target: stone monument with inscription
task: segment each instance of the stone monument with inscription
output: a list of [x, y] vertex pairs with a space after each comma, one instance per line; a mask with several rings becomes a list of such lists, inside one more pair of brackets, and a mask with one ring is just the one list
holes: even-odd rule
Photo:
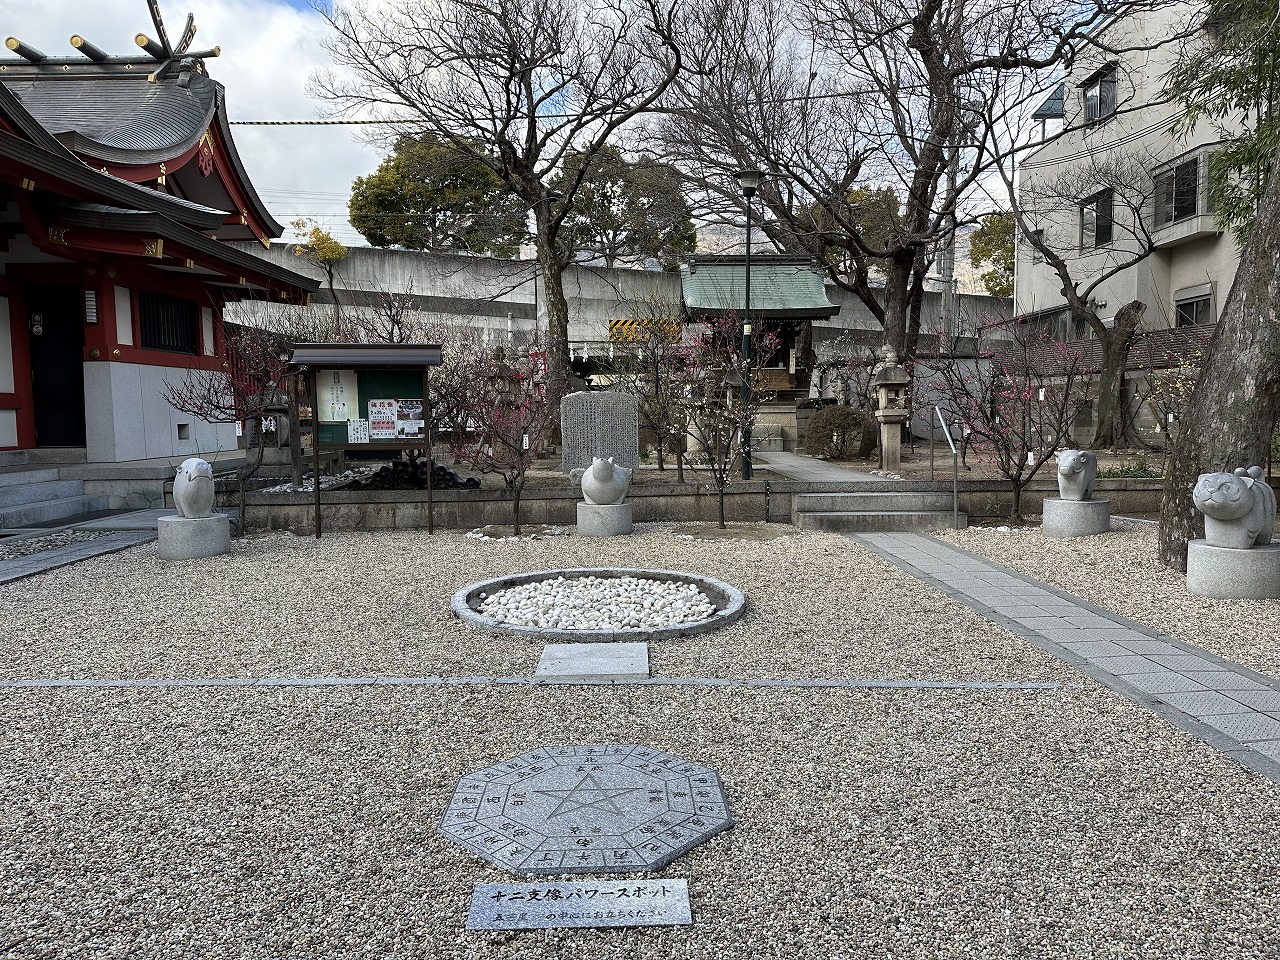
[[1110, 530], [1110, 500], [1093, 498], [1093, 488], [1097, 473], [1097, 458], [1092, 452], [1081, 450], [1062, 450], [1056, 455], [1059, 498], [1046, 497], [1043, 502], [1042, 514], [1042, 531], [1045, 536], [1056, 538], [1073, 538], [1099, 535]]
[[1280, 599], [1280, 544], [1272, 543], [1276, 516], [1276, 497], [1260, 466], [1250, 466], [1224, 472], [1200, 475], [1192, 493], [1193, 503], [1204, 516], [1205, 538], [1189, 541], [1187, 558], [1187, 587], [1189, 593], [1221, 599]]
[[591, 466], [595, 458], [611, 459], [619, 466], [634, 470], [639, 465], [638, 403], [633, 395], [617, 391], [581, 391], [569, 394], [561, 400], [561, 430], [563, 450], [562, 470], [567, 473], [575, 469], [585, 469]]
[[482, 857], [518, 875], [631, 873], [655, 871], [733, 825], [720, 780], [715, 771], [643, 745], [546, 746], [462, 777], [441, 819], [440, 833]]

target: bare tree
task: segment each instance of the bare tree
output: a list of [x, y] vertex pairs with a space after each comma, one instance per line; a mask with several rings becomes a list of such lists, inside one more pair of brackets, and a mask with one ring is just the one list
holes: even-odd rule
[[[272, 415], [286, 397], [282, 385], [288, 377], [288, 349], [276, 335], [258, 328], [237, 326], [228, 330], [226, 337], [226, 359], [221, 370], [190, 370], [182, 383], [175, 385], [165, 381], [165, 398], [173, 407], [210, 423], [247, 423], [260, 432], [262, 419]], [[263, 455], [263, 443], [250, 444], [245, 461], [237, 470], [240, 521], [237, 527], [237, 537], [243, 534], [246, 518], [246, 484], [261, 466]]]
[[[532, 209], [537, 256], [543, 276], [548, 319], [548, 385], [554, 402], [568, 390], [568, 306], [561, 278], [574, 253], [560, 235], [595, 156], [635, 118], [652, 107], [683, 69], [677, 0], [611, 0], [590, 6], [570, 0], [438, 0], [385, 0], [374, 5], [350, 1], [322, 11], [335, 33], [328, 45], [335, 62], [351, 79], [325, 74], [313, 77], [313, 90], [340, 108], [395, 122], [388, 125], [388, 141], [401, 134], [431, 135], [463, 155], [483, 163]], [[559, 178], [570, 155], [585, 161]]]
[[939, 406], [962, 424], [978, 454], [993, 464], [1013, 486], [1012, 521], [1022, 523], [1022, 491], [1069, 436], [1071, 427], [1091, 398], [1091, 385], [1080, 349], [1048, 337], [1043, 331], [1012, 322], [1012, 339], [981, 345], [977, 361], [946, 356], [928, 358], [926, 362], [934, 372], [931, 386], [939, 392]]
[[655, 294], [630, 302], [630, 332], [614, 343], [614, 388], [631, 393], [636, 397], [639, 424], [654, 437], [658, 469], [665, 470], [666, 453], [672, 454], [676, 462], [678, 482], [684, 483], [684, 445], [688, 430], [685, 390], [688, 352], [683, 343], [684, 327], [681, 305]]
[[1046, 95], [1059, 82], [1053, 72], [1095, 42], [1091, 31], [1108, 16], [1163, 0], [1106, 0], [1081, 6], [1033, 0], [994, 4], [970, 0], [761, 0], [710, 0], [702, 6], [689, 48], [695, 69], [679, 77], [667, 99], [670, 109], [663, 131], [670, 155], [701, 193], [703, 213], [732, 211], [731, 223], [739, 224], [744, 202], [731, 175], [734, 168], [757, 167], [772, 173], [759, 190], [766, 213], [762, 229], [775, 245], [788, 253], [806, 253], [824, 262], [833, 281], [856, 294], [883, 326], [885, 342], [907, 361], [914, 354], [925, 282], [934, 252], [957, 227], [991, 206], [987, 198], [967, 213], [962, 198], [979, 193], [994, 163], [1027, 146], [1026, 103]]
[[[688, 398], [685, 405], [689, 434], [699, 448], [717, 491], [719, 527], [725, 528], [725, 493], [733, 478], [734, 466], [742, 452], [741, 443], [754, 423], [760, 407], [771, 399], [760, 372], [778, 346], [777, 335], [767, 334], [756, 338], [754, 361], [743, 361], [738, 344], [742, 318], [730, 312], [705, 320], [705, 330], [686, 344], [683, 369]], [[742, 389], [745, 380], [749, 389]]]
[[1156, 249], [1152, 223], [1156, 188], [1150, 170], [1163, 159], [1144, 151], [1119, 150], [1091, 155], [1052, 175], [1037, 175], [1034, 170], [1024, 170], [1017, 191], [1006, 171], [1005, 178], [1014, 216], [1026, 246], [1052, 271], [1070, 321], [1070, 329], [1057, 332], [1066, 339], [1079, 339], [1086, 329], [1100, 342], [1100, 355], [1095, 424], [1091, 445], [1118, 448], [1133, 440], [1132, 418], [1126, 416], [1124, 397], [1126, 364], [1147, 307], [1140, 299], [1118, 306], [1111, 324], [1104, 322], [1096, 293], [1113, 279], [1148, 258]]

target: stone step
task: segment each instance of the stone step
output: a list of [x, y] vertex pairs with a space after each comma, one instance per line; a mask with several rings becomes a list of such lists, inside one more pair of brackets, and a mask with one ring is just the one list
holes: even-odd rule
[[59, 480], [59, 472], [57, 468], [48, 467], [34, 468], [25, 465], [9, 467], [0, 467], [0, 488], [17, 487], [54, 481]]
[[[0, 508], [15, 506], [32, 503], [78, 497], [84, 494], [84, 482], [77, 480], [66, 480], [48, 479], [46, 480], [21, 484], [0, 484]], [[56, 476], [56, 471], [37, 471], [41, 473], [50, 472]]]
[[7, 451], [0, 451], [0, 467], [19, 467], [27, 465], [29, 462], [27, 450], [9, 450]]
[[793, 512], [899, 512], [951, 510], [953, 498], [950, 492], [877, 491], [873, 492], [846, 492], [803, 494], [795, 495], [793, 502]]
[[66, 519], [87, 513], [107, 510], [109, 506], [109, 498], [105, 496], [76, 496], [0, 508], [0, 528], [20, 527]]
[[[799, 513], [795, 525], [801, 528], [831, 532], [917, 532], [953, 528], [953, 513], [946, 511], [872, 512], [837, 512]], [[968, 518], [964, 512], [960, 512], [957, 521], [961, 529], [968, 526]]]

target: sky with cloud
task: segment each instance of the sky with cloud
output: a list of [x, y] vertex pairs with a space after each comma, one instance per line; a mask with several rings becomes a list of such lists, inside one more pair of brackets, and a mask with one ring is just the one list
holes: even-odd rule
[[[331, 66], [322, 42], [329, 29], [305, 0], [159, 0], [169, 34], [176, 39], [191, 12], [198, 30], [194, 49], [221, 46], [221, 57], [205, 61], [211, 77], [224, 84], [229, 120], [312, 120], [322, 118], [322, 105], [305, 94], [306, 83], [312, 70]], [[342, 243], [365, 244], [346, 221], [346, 203], [353, 179], [375, 170], [384, 150], [359, 141], [356, 127], [274, 126], [232, 126], [233, 134], [244, 164], [270, 212], [282, 223], [308, 216], [329, 228]], [[0, 0], [0, 36], [14, 36], [51, 56], [69, 56], [73, 51], [68, 38], [75, 32], [114, 56], [139, 53], [133, 38], [139, 32], [155, 35], [145, 0]]]

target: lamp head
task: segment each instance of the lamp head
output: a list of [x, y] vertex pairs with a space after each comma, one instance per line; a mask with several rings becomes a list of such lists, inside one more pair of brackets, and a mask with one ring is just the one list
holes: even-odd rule
[[760, 181], [763, 176], [762, 170], [754, 169], [745, 169], [736, 172], [735, 176], [740, 186], [744, 196], [750, 198], [755, 194]]

